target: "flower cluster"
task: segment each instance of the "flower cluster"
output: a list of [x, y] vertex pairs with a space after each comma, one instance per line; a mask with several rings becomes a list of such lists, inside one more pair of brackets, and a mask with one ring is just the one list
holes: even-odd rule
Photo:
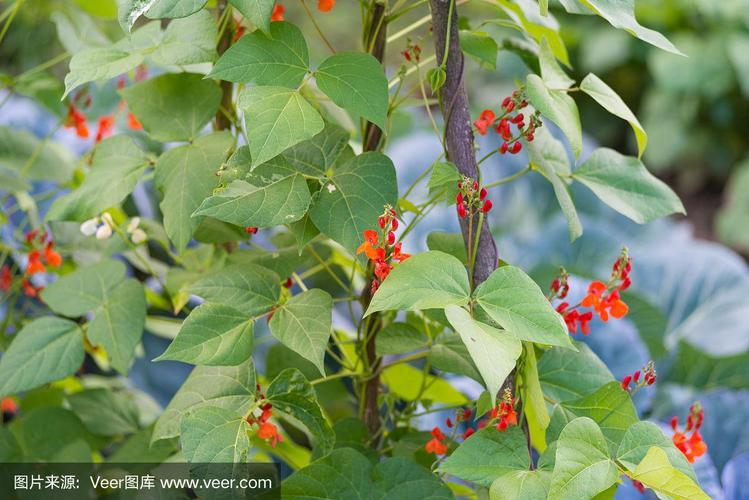
[[[535, 111], [528, 118], [528, 124], [526, 128], [526, 116], [518, 110], [525, 108], [528, 104], [523, 91], [517, 90], [502, 100], [498, 116], [492, 109], [484, 109], [478, 118], [474, 121], [474, 125], [480, 135], [486, 135], [490, 127], [494, 127], [495, 132], [499, 134], [503, 141], [499, 149], [501, 154], [509, 153], [518, 154], [522, 149], [521, 139], [530, 142], [534, 140], [535, 130], [542, 125], [539, 112]], [[517, 129], [514, 134], [512, 130], [513, 126]]]
[[402, 253], [402, 242], [396, 242], [395, 232], [399, 225], [396, 212], [392, 207], [386, 206], [383, 213], [378, 219], [378, 224], [380, 228], [380, 232], [373, 230], [364, 230], [364, 242], [357, 248], [356, 255], [363, 253], [373, 263], [375, 276], [371, 284], [371, 293], [374, 294], [393, 268], [393, 261], [402, 262], [408, 258], [410, 254]]
[[407, 62], [412, 62], [416, 63], [420, 62], [421, 49], [420, 45], [413, 43], [410, 37], [407, 42], [406, 50], [401, 51], [401, 54]]
[[283, 441], [283, 436], [278, 432], [278, 428], [268, 420], [272, 417], [273, 409], [272, 404], [268, 402], [263, 403], [265, 396], [260, 392], [261, 388], [258, 383], [256, 387], [259, 394], [257, 404], [252, 413], [245, 418], [247, 422], [251, 427], [256, 428], [256, 433], [257, 437], [270, 443], [273, 448], [279, 443]]
[[626, 375], [621, 382], [621, 386], [625, 391], [629, 391], [633, 394], [643, 387], [653, 385], [655, 382], [657, 377], [655, 367], [653, 361], [649, 361], [646, 366], [630, 375]]
[[511, 425], [517, 425], [517, 415], [514, 408], [516, 401], [511, 392], [510, 389], [505, 389], [503, 397], [498, 406], [494, 407], [491, 411], [490, 415], [492, 419], [498, 419], [496, 426], [497, 430], [502, 431], [506, 430]]
[[[699, 431], [702, 425], [704, 418], [704, 412], [699, 402], [697, 402], [690, 406], [690, 412], [687, 418], [686, 425], [684, 432], [678, 431], [679, 421], [678, 417], [673, 416], [671, 420], [671, 426], [674, 433], [672, 440], [674, 444], [686, 457], [690, 463], [694, 463], [695, 459], [703, 455], [707, 452], [707, 446], [702, 437]], [[691, 436], [687, 436], [691, 431]]]
[[[562, 315], [570, 333], [575, 334], [579, 328], [584, 335], [590, 334], [589, 322], [593, 319], [594, 313], [598, 314], [599, 318], [606, 323], [611, 316], [618, 319], [625, 316], [629, 309], [626, 303], [621, 300], [620, 292], [625, 290], [632, 284], [629, 275], [631, 268], [631, 260], [625, 247], [614, 264], [611, 277], [607, 283], [596, 281], [591, 282], [587, 290], [587, 294], [581, 302], [571, 307], [569, 302], [564, 301], [558, 304], [556, 308], [557, 312]], [[569, 292], [568, 275], [563, 267], [559, 276], [552, 281], [550, 301], [556, 298], [564, 299]], [[579, 308], [590, 308], [591, 310], [581, 312]]]
[[[472, 411], [469, 407], [465, 409], [459, 409], [456, 411], [455, 418], [456, 423], [459, 423], [465, 421], [467, 422], [472, 416]], [[472, 428], [468, 427], [461, 436], [463, 440], [468, 439], [476, 431]], [[448, 417], [446, 420], [446, 424], [448, 428], [453, 428], [454, 425], [452, 419]]]
[[[85, 139], [89, 138], [89, 130], [86, 117], [78, 105], [85, 92], [79, 92], [70, 103], [68, 107], [68, 113], [62, 124], [67, 128], [74, 128], [78, 137]], [[95, 136], [95, 143], [99, 142], [113, 133], [116, 119], [116, 113], [111, 113], [100, 117], [97, 122], [97, 128]], [[126, 119], [126, 123], [129, 128], [133, 130], [142, 130], [142, 125], [135, 115], [131, 112], [127, 112]], [[135, 69], [135, 81], [143, 81], [147, 76], [147, 69], [142, 64]], [[127, 80], [124, 75], [117, 80], [117, 88], [119, 90], [125, 87]], [[125, 112], [127, 108], [125, 101], [121, 100], [118, 105], [118, 112]], [[92, 99], [89, 94], [84, 101], [84, 107], [91, 107]]]
[[[271, 17], [271, 21], [275, 22], [278, 21], [283, 21], [286, 9], [282, 3], [277, 2], [274, 6]], [[335, 7], [336, 0], [318, 0], [317, 5], [317, 9], [321, 12], [326, 13], [331, 11]]]
[[[80, 229], [81, 233], [88, 237], [94, 235], [98, 240], [105, 240], [112, 236], [113, 230], [117, 227], [112, 217], [109, 213], [106, 212], [101, 215], [85, 221], [81, 224]], [[124, 230], [132, 243], [136, 245], [147, 241], [147, 235], [144, 230], [139, 227], [141, 220], [138, 216], [132, 218]]]
[[[62, 258], [59, 252], [54, 249], [54, 242], [51, 237], [46, 231], [33, 230], [26, 233], [25, 238], [25, 243], [28, 250], [27, 260], [21, 280], [21, 286], [25, 294], [30, 297], [37, 297], [43, 288], [32, 283], [32, 276], [47, 272], [47, 266], [54, 268], [60, 267], [62, 263]], [[13, 273], [8, 265], [3, 265], [0, 271], [0, 290], [7, 293], [11, 288], [13, 281]]]
[[432, 436], [431, 440], [427, 442], [425, 448], [428, 453], [433, 453], [436, 455], [442, 455], [446, 454], [448, 450], [448, 446], [444, 442], [446, 438], [445, 434], [441, 431], [439, 427], [434, 427], [431, 432]]
[[478, 182], [463, 176], [463, 180], [457, 183], [459, 191], [456, 196], [456, 206], [457, 212], [460, 218], [471, 217], [477, 212], [488, 213], [493, 207], [491, 200], [487, 199], [487, 189], [479, 186]]

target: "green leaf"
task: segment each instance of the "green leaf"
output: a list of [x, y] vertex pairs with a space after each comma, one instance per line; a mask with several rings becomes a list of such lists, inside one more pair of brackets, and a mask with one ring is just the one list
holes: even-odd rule
[[241, 415], [245, 414], [253, 403], [256, 390], [256, 382], [253, 360], [250, 358], [240, 365], [227, 367], [198, 366], [194, 368], [157, 421], [153, 433], [152, 442], [177, 436], [180, 432], [180, 421], [182, 417], [188, 410], [203, 407], [212, 407], [226, 409]]
[[448, 333], [440, 335], [431, 347], [428, 356], [428, 360], [435, 369], [457, 374], [464, 375], [483, 384], [483, 379], [471, 357], [466, 346], [458, 334]]
[[377, 217], [382, 214], [385, 205], [394, 205], [397, 201], [397, 183], [394, 165], [388, 157], [378, 152], [368, 152], [353, 158], [345, 164], [334, 169], [331, 177], [322, 187], [315, 198], [310, 209], [310, 215], [315, 225], [325, 234], [353, 253], [362, 241], [364, 229], [377, 229]]
[[647, 145], [647, 135], [644, 129], [634, 114], [616, 92], [597, 76], [590, 73], [580, 82], [580, 90], [591, 96], [595, 101], [612, 114], [628, 122], [631, 126], [635, 134], [638, 146], [638, 157], [641, 157]]
[[282, 484], [284, 498], [293, 499], [326, 498], [334, 499], [365, 498], [376, 500], [409, 500], [414, 499], [447, 500], [455, 498], [443, 482], [427, 469], [408, 459], [401, 457], [394, 457], [383, 460], [374, 465], [366, 456], [351, 448], [341, 448], [290, 475]]
[[341, 127], [326, 122], [323, 130], [312, 138], [302, 142], [286, 150], [282, 155], [289, 161], [296, 171], [306, 176], [322, 177], [332, 168], [343, 152], [350, 139], [350, 134]]
[[745, 161], [734, 168], [725, 191], [724, 197], [725, 201], [718, 213], [716, 220], [716, 230], [720, 241], [735, 248], [739, 248], [745, 251], [749, 250], [749, 235], [744, 231], [739, 231], [735, 229], [749, 224], [749, 161]]
[[647, 453], [634, 472], [631, 477], [657, 492], [670, 497], [688, 500], [701, 500], [711, 498], [701, 490], [697, 483], [671, 465], [667, 453], [659, 447], [652, 447]]
[[318, 402], [314, 388], [299, 370], [295, 368], [290, 368], [281, 372], [269, 385], [265, 393], [266, 399], [273, 405], [273, 409], [290, 418], [304, 427], [309, 432], [322, 455], [328, 454], [333, 448], [335, 436], [332, 428], [323, 414]]
[[195, 212], [193, 216], [210, 216], [220, 220], [242, 226], [268, 227], [295, 222], [304, 216], [310, 204], [311, 197], [305, 178], [294, 171], [289, 162], [282, 156], [277, 156], [269, 162], [257, 167], [243, 180], [235, 180], [225, 189], [204, 200]]
[[569, 140], [575, 158], [579, 157], [582, 150], [582, 130], [578, 110], [574, 100], [563, 90], [550, 89], [538, 75], [529, 74], [526, 81], [526, 89], [530, 103], [545, 117], [555, 123]]
[[324, 123], [320, 115], [298, 91], [279, 86], [261, 86], [257, 87], [245, 87], [239, 97], [239, 105], [245, 112], [248, 139], [253, 165], [259, 165], [273, 158], [288, 148], [313, 137], [324, 129]]
[[173, 20], [169, 23], [164, 31], [162, 40], [151, 56], [156, 63], [166, 66], [180, 66], [211, 62], [215, 59], [216, 52], [216, 41], [218, 37], [217, 24], [212, 14], [206, 10], [202, 10], [188, 17]]
[[556, 402], [560, 402], [580, 398], [593, 392], [605, 384], [615, 379], [607, 367], [590, 349], [586, 344], [576, 342], [577, 352], [555, 347], [546, 351], [538, 363], [539, 378], [544, 394]]
[[50, 16], [56, 27], [58, 38], [63, 46], [69, 53], [74, 54], [88, 47], [100, 47], [107, 46], [111, 44], [110, 40], [102, 33], [96, 23], [91, 17], [79, 10], [75, 9], [61, 9], [54, 12]]
[[67, 96], [72, 90], [85, 83], [112, 79], [133, 69], [144, 62], [144, 55], [137, 52], [131, 53], [120, 45], [114, 45], [109, 47], [97, 47], [87, 48], [74, 54], [69, 63], [69, 71], [65, 78], [65, 91], [62, 98]]
[[250, 441], [247, 433], [250, 429], [249, 425], [244, 418], [235, 412], [225, 408], [208, 406], [202, 406], [186, 413], [181, 420], [181, 437], [182, 451], [186, 460], [194, 464], [223, 463], [245, 463], [250, 446]]
[[122, 282], [109, 291], [100, 307], [96, 309], [93, 320], [90, 322], [87, 334], [93, 345], [103, 346], [111, 360], [112, 366], [122, 374], [126, 374], [135, 356], [135, 349], [140, 341], [145, 324], [146, 304], [144, 289], [142, 284], [136, 280], [131, 278]]
[[56, 458], [69, 446], [73, 443], [78, 443], [87, 449], [86, 441], [94, 441], [81, 422], [73, 412], [58, 406], [49, 406], [36, 409], [26, 414], [23, 418], [14, 420], [9, 428], [23, 451], [24, 461], [33, 463], [62, 461], [68, 463], [90, 461], [91, 455], [90, 449], [84, 456], [78, 456], [73, 460], [63, 455], [60, 460]]
[[650, 449], [656, 446], [666, 452], [669, 461], [674, 467], [692, 479], [697, 480], [695, 473], [685, 456], [661, 430], [657, 425], [651, 422], [642, 421], [634, 424], [628, 428], [617, 451], [617, 460], [631, 472], [635, 471], [638, 464], [643, 460]]
[[551, 472], [542, 470], [534, 470], [532, 471], [513, 471], [498, 478], [492, 483], [489, 494], [490, 500], [534, 500], [544, 498], [548, 498], [548, 494], [552, 475]]
[[539, 15], [538, 8], [534, 2], [528, 1], [517, 2], [509, 0], [496, 0], [496, 2], [506, 13], [509, 18], [522, 27], [522, 31], [526, 33], [539, 43], [545, 37], [548, 41], [551, 48], [555, 56], [564, 64], [569, 65], [569, 59], [565, 44], [559, 32], [559, 22], [551, 15], [543, 16]]
[[294, 296], [285, 303], [277, 308], [269, 324], [271, 332], [280, 342], [315, 365], [323, 376], [325, 375], [324, 362], [325, 352], [331, 332], [333, 303], [330, 294], [320, 289], [313, 289]]
[[380, 330], [376, 337], [376, 351], [379, 356], [398, 354], [402, 354], [426, 347], [429, 341], [428, 337], [422, 332], [407, 323], [395, 322], [387, 325], [384, 329]]
[[540, 13], [543, 17], [548, 15], [548, 0], [539, 0], [539, 5]]
[[676, 194], [663, 182], [651, 174], [637, 158], [624, 156], [613, 150], [605, 148], [599, 148], [592, 153], [585, 162], [574, 171], [573, 178], [591, 189], [604, 203], [638, 223], [643, 224], [658, 218], [675, 213], [686, 213], [684, 207]]
[[450, 162], [438, 162], [433, 165], [431, 175], [427, 185], [431, 193], [436, 191], [445, 190], [448, 201], [450, 204], [457, 193], [457, 184], [462, 178], [456, 166]]
[[549, 88], [558, 90], [567, 89], [576, 82], [568, 76], [558, 63], [546, 37], [542, 37], [539, 46], [539, 63], [541, 76], [544, 82]]
[[66, 400], [72, 410], [80, 419], [89, 431], [96, 435], [111, 436], [133, 433], [139, 431], [139, 420], [138, 409], [132, 400], [128, 399], [122, 392], [116, 393], [109, 389], [103, 388], [96, 388], [81, 391], [67, 396]]
[[106, 299], [110, 290], [125, 278], [126, 268], [122, 261], [104, 260], [101, 262], [80, 268], [74, 272], [61, 277], [44, 289], [41, 294], [42, 300], [55, 312], [70, 317], [78, 317], [100, 306]]
[[437, 231], [433, 231], [427, 237], [427, 247], [431, 250], [440, 251], [452, 255], [464, 263], [467, 262], [467, 255], [464, 240], [462, 234], [458, 233], [450, 233]]
[[252, 22], [252, 24], [267, 34], [271, 31], [271, 16], [275, 4], [275, 0], [229, 0], [231, 5], [235, 7], [241, 14]]
[[487, 426], [467, 439], [451, 454], [445, 459], [439, 467], [439, 471], [488, 488], [499, 477], [515, 471], [528, 469], [530, 461], [526, 439], [521, 428], [517, 426], [510, 426], [504, 431], [499, 431], [493, 426]]
[[743, 353], [731, 356], [712, 356], [696, 348], [686, 341], [682, 340], [679, 344], [677, 354], [668, 374], [668, 381], [675, 383], [704, 390], [728, 387], [728, 388], [743, 389], [749, 387], [749, 353]]
[[206, 4], [208, 0], [156, 0], [145, 14], [148, 18], [155, 19], [162, 19], [167, 18], [171, 19], [187, 17], [202, 9]]
[[15, 335], [15, 339], [0, 359], [0, 397], [16, 394], [71, 375], [79, 369], [84, 359], [83, 339], [81, 330], [76, 323], [61, 318], [51, 317], [42, 317], [27, 324]]
[[193, 140], [217, 112], [221, 98], [221, 90], [215, 82], [203, 79], [203, 75], [188, 73], [166, 74], [123, 88], [120, 92], [130, 111], [135, 115], [152, 138], [164, 142]]
[[470, 287], [466, 270], [462, 263], [453, 256], [437, 251], [430, 251], [415, 255], [395, 267], [384, 281], [373, 297], [366, 315], [385, 310], [411, 310], [444, 308], [450, 305], [462, 306], [469, 302]]
[[571, 421], [562, 431], [557, 446], [555, 466], [552, 475], [552, 479], [549, 491], [549, 497], [554, 498], [581, 499], [589, 499], [601, 492], [606, 490], [616, 482], [619, 476], [618, 469], [610, 457], [604, 437], [601, 431], [594, 421], [588, 418], [578, 418]]
[[474, 297], [477, 303], [490, 317], [518, 339], [544, 344], [573, 348], [566, 326], [561, 317], [554, 309], [537, 284], [519, 268], [510, 265], [497, 268], [474, 292]]
[[233, 366], [244, 362], [251, 356], [253, 347], [253, 322], [248, 316], [231, 307], [220, 304], [206, 303], [193, 310], [183, 323], [177, 336], [168, 347], [166, 351], [153, 361], [174, 360], [199, 365], [212, 365]]
[[486, 33], [478, 31], [461, 30], [459, 35], [460, 39], [460, 46], [464, 53], [475, 59], [483, 66], [494, 71], [496, 68], [496, 63], [498, 51], [498, 47], [496, 41]]
[[551, 183], [558, 202], [567, 221], [571, 241], [575, 240], [582, 234], [583, 229], [566, 180], [571, 174], [567, 153], [562, 143], [553, 137], [544, 127], [535, 132], [536, 136], [534, 141], [528, 144], [528, 153], [531, 163], [531, 167], [538, 171], [543, 177]]
[[634, 0], [577, 0], [583, 5], [606, 20], [616, 28], [624, 30], [640, 39], [665, 51], [680, 55], [684, 55], [665, 37], [661, 33], [645, 27], [639, 24], [635, 17], [635, 4]]
[[389, 388], [390, 392], [407, 401], [432, 401], [452, 405], [463, 405], [468, 403], [468, 399], [448, 382], [439, 377], [430, 375], [424, 375], [423, 370], [407, 364], [396, 364], [385, 369], [381, 374], [382, 382]]
[[521, 375], [523, 381], [524, 393], [523, 400], [524, 402], [523, 409], [527, 417], [531, 434], [535, 433], [541, 439], [541, 443], [536, 443], [536, 448], [542, 451], [545, 447], [544, 436], [550, 421], [547, 406], [539, 379], [538, 368], [534, 346], [529, 343], [524, 343], [524, 354]]
[[234, 138], [227, 130], [199, 137], [192, 143], [171, 149], [162, 154], [156, 163], [154, 182], [164, 195], [160, 205], [164, 218], [164, 227], [170, 239], [180, 252], [184, 250], [202, 221], [202, 217], [191, 217], [206, 197], [210, 196], [218, 183], [218, 179], [215, 174], [227, 156], [234, 143]]
[[563, 407], [576, 416], [592, 418], [600, 426], [612, 452], [615, 453], [627, 429], [638, 420], [635, 408], [629, 393], [622, 389], [620, 383], [614, 381], [608, 383], [593, 393], [576, 400], [562, 403]]
[[259, 30], [241, 38], [224, 53], [207, 76], [236, 83], [254, 83], [258, 85], [266, 85], [293, 88], [298, 87], [309, 68], [309, 59], [308, 48], [301, 31], [293, 24], [286, 22], [273, 22], [270, 27], [270, 37]]
[[388, 104], [388, 84], [382, 65], [371, 54], [360, 52], [338, 52], [324, 61], [318, 68], [315, 74], [317, 85], [335, 104], [377, 125], [380, 129], [385, 130], [385, 126]]
[[90, 172], [86, 177], [82, 185], [70, 194], [57, 199], [46, 216], [48, 220], [72, 220], [82, 221], [101, 214], [104, 210], [119, 204], [132, 192], [149, 162], [149, 156], [137, 147], [133, 139], [125, 135], [118, 135], [101, 141], [95, 148]]
[[118, 20], [122, 28], [125, 32], [129, 32], [139, 17], [147, 12], [154, 4], [158, 0], [117, 0], [118, 6]]
[[221, 270], [213, 273], [193, 284], [189, 289], [190, 293], [200, 296], [207, 302], [219, 303], [226, 306], [231, 307], [251, 317], [259, 316], [268, 312], [277, 304], [280, 294], [280, 278], [275, 273], [256, 264], [247, 263], [228, 266]]
[[43, 142], [26, 130], [16, 129], [0, 125], [0, 166], [5, 167], [19, 175], [18, 179], [41, 180], [48, 180], [60, 183], [64, 183], [70, 180], [75, 169], [71, 154], [59, 144], [52, 142]]
[[466, 310], [454, 305], [449, 305], [444, 309], [448, 320], [465, 344], [484, 381], [486, 387], [492, 397], [493, 404], [497, 394], [508, 376], [515, 367], [516, 362], [522, 351], [522, 343], [509, 332], [502, 331], [474, 320]]

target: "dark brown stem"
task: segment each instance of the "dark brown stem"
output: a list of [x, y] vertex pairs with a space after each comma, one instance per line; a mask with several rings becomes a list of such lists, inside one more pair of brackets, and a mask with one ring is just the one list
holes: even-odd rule
[[[445, 51], [445, 45], [449, 44], [446, 65], [446, 81], [441, 89], [440, 106], [445, 122], [445, 138], [448, 159], [455, 164], [461, 174], [474, 179], [478, 179], [478, 168], [475, 155], [474, 140], [467, 94], [465, 90], [463, 78], [464, 66], [464, 58], [460, 47], [457, 6], [452, 7], [452, 20], [448, 22], [451, 0], [430, 0], [437, 61], [442, 61]], [[476, 252], [473, 283], [476, 286], [485, 281], [498, 265], [498, 251], [487, 222], [482, 225]], [[467, 218], [462, 218], [460, 224], [466, 248], [473, 244], [469, 237], [469, 222]], [[497, 397], [502, 397], [505, 387], [514, 390], [515, 372], [513, 371], [505, 381]], [[478, 225], [478, 216], [476, 213], [472, 225], [475, 229]], [[524, 425], [524, 431], [528, 437], [527, 425]], [[449, 38], [447, 35], [448, 25], [450, 29]]]
[[[215, 116], [214, 123], [215, 130], [226, 130], [231, 128], [233, 114], [233, 84], [227, 81], [221, 80], [220, 85], [222, 92], [222, 97], [219, 109]], [[217, 52], [219, 57], [232, 45], [234, 34], [234, 27], [230, 18], [219, 40], [217, 46]], [[218, 0], [218, 19], [221, 21], [227, 9], [232, 9], [228, 4], [228, 0]]]
[[[372, 436], [378, 435], [382, 424], [378, 402], [380, 387], [379, 365], [381, 361], [376, 354], [375, 346], [376, 336], [381, 327], [381, 318], [379, 313], [368, 317], [362, 329], [365, 341], [364, 351], [369, 369], [372, 374], [370, 378], [365, 382], [363, 408], [363, 416], [364, 422]], [[374, 3], [364, 39], [365, 47], [378, 61], [383, 62], [385, 52], [387, 27], [385, 4], [378, 1]], [[381, 146], [382, 131], [371, 122], [367, 122], [364, 129], [363, 146], [363, 151], [375, 151]], [[371, 299], [370, 287], [366, 285], [361, 297], [361, 301], [364, 311], [368, 306]], [[376, 447], [380, 440], [372, 439], [372, 446]], [[373, 270], [370, 265], [367, 274], [371, 277]]]

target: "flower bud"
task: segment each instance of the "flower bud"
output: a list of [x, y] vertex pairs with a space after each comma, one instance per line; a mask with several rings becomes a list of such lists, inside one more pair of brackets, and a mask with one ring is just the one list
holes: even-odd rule
[[486, 199], [481, 209], [481, 210], [483, 213], [487, 213], [491, 210], [493, 205], [492, 204], [491, 200]]

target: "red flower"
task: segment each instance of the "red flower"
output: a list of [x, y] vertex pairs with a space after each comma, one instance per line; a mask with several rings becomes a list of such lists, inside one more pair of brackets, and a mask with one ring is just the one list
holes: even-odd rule
[[12, 414], [18, 412], [18, 407], [14, 399], [10, 397], [7, 397], [0, 400], [0, 412], [5, 413], [10, 413]]
[[633, 486], [641, 493], [645, 493], [646, 488], [645, 487], [641, 482], [636, 480], [632, 480]]
[[434, 427], [431, 433], [433, 437], [425, 446], [426, 451], [429, 453], [433, 453], [436, 455], [442, 455], [447, 453], [448, 448], [443, 441], [447, 438], [438, 427]]
[[[699, 403], [694, 403], [690, 408], [690, 413], [687, 419], [687, 425], [684, 432], [678, 431], [678, 418], [674, 416], [671, 421], [671, 425], [675, 432], [672, 438], [674, 444], [686, 457], [690, 463], [694, 463], [695, 459], [705, 454], [708, 448], [699, 431], [704, 419], [704, 411]], [[687, 437], [687, 434], [691, 431], [691, 436]]]
[[46, 272], [46, 268], [42, 263], [40, 259], [40, 254], [38, 250], [34, 250], [29, 253], [27, 265], [26, 270], [26, 274], [30, 276], [31, 275], [41, 272]]
[[98, 125], [97, 130], [95, 141], [98, 143], [103, 139], [111, 135], [113, 131], [115, 120], [114, 115], [106, 115], [101, 117], [98, 121]]
[[335, 4], [335, 0], [318, 0], [318, 2], [317, 7], [319, 11], [324, 12], [328, 12], [334, 8]]
[[32, 297], [37, 297], [39, 292], [44, 288], [42, 287], [35, 287], [25, 276], [22, 280], [22, 284], [24, 291], [25, 295]]
[[511, 425], [517, 425], [517, 415], [514, 408], [515, 399], [513, 398], [509, 389], [506, 389], [503, 398], [498, 407], [493, 408], [491, 412], [491, 419], [499, 418], [499, 421], [496, 426], [497, 430], [502, 431], [506, 430]]
[[245, 232], [248, 234], [257, 234], [258, 230], [258, 227], [250, 226], [249, 226], [245, 228]]
[[7, 265], [3, 265], [0, 271], [0, 289], [4, 292], [8, 291], [12, 283], [12, 275], [10, 269]]
[[490, 126], [491, 126], [495, 119], [495, 115], [493, 111], [489, 109], [485, 109], [480, 115], [478, 119], [474, 121], [474, 125], [477, 129], [480, 135], [486, 135]]
[[53, 267], [59, 267], [62, 262], [62, 257], [58, 252], [53, 249], [54, 243], [51, 241], [46, 244], [44, 251], [44, 259], [47, 263], [49, 265]]
[[509, 150], [511, 154], [516, 154], [520, 152], [522, 148], [522, 144], [519, 142], [515, 142]]
[[483, 213], [487, 213], [491, 210], [493, 205], [491, 201], [492, 200], [485, 200], [483, 206], [482, 204], [481, 210]]
[[363, 253], [371, 260], [378, 260], [379, 255], [378, 248], [379, 240], [377, 232], [373, 230], [364, 230], [364, 242], [357, 248], [356, 253], [357, 255]]
[[85, 115], [76, 108], [75, 104], [71, 103], [69, 106], [68, 114], [64, 123], [66, 128], [76, 128], [76, 134], [81, 138], [88, 138], [89, 134]]
[[411, 256], [410, 254], [401, 252], [402, 244], [402, 242], [398, 242], [394, 247], [392, 257], [399, 262], [403, 262]]
[[607, 285], [599, 281], [593, 281], [588, 288], [588, 293], [581, 303], [583, 307], [593, 307], [603, 322], [608, 321], [610, 314], [617, 319], [626, 315], [628, 311], [628, 306], [620, 298], [618, 290], [613, 290], [609, 295], [604, 298], [603, 296], [607, 289]]
[[462, 434], [462, 438], [465, 440], [475, 433], [474, 429], [473, 428], [469, 428]]
[[276, 447], [277, 443], [283, 441], [283, 436], [278, 433], [277, 427], [273, 424], [266, 421], [261, 423], [260, 424], [257, 432], [257, 436], [261, 439], [266, 440], [270, 440], [271, 447]]
[[135, 115], [131, 112], [129, 112], [127, 116], [127, 124], [130, 129], [135, 130], [142, 130], [142, 125]]
[[282, 21], [284, 20], [285, 8], [281, 3], [276, 3], [274, 7], [272, 12], [271, 21]]

